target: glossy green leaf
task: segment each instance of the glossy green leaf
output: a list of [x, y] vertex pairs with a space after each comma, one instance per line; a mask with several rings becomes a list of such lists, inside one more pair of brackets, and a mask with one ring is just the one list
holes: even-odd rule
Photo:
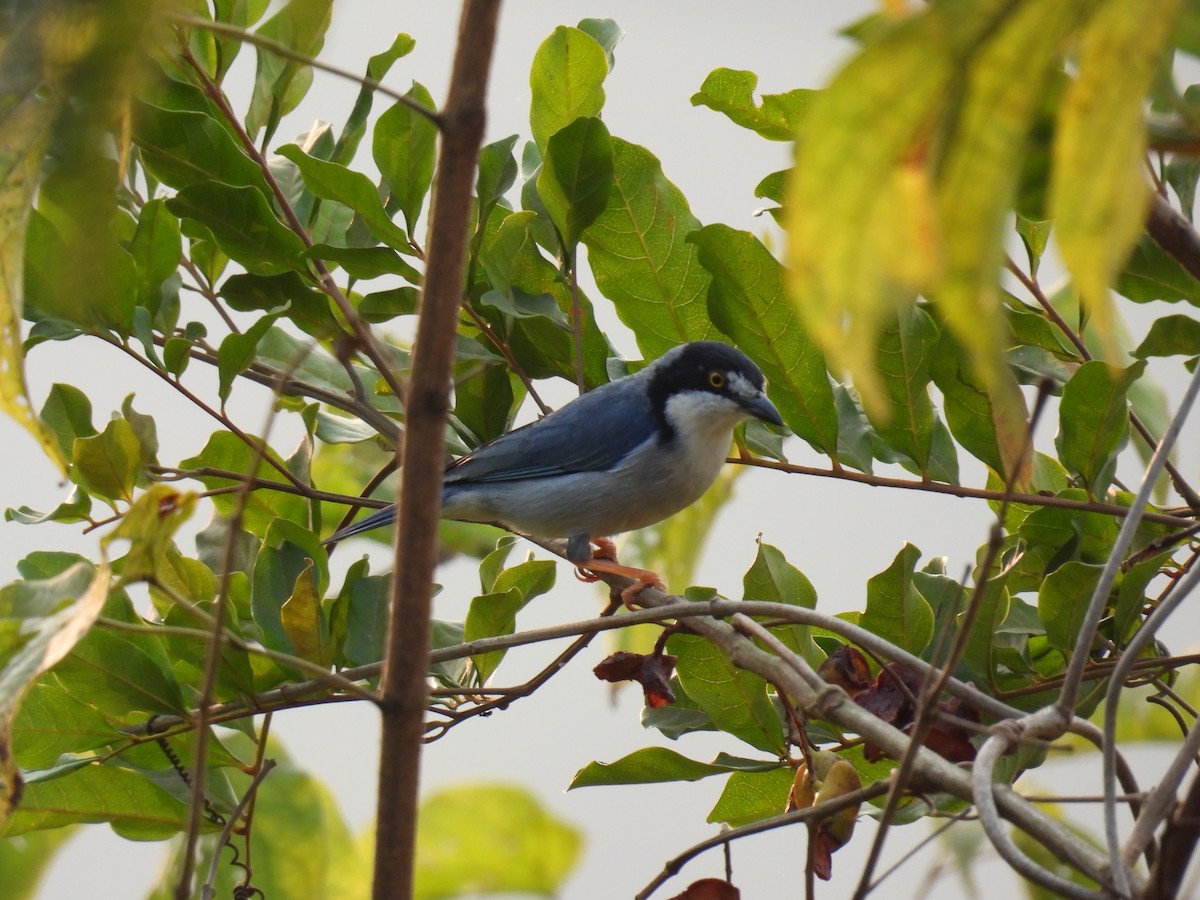
[[5, 509], [5, 521], [14, 521], [23, 524], [40, 524], [46, 522], [62, 522], [67, 523], [85, 521], [89, 519], [92, 507], [92, 498], [78, 486], [72, 485], [70, 493], [62, 503], [48, 511], [39, 511], [23, 505], [15, 508]]
[[816, 91], [799, 89], [782, 94], [763, 94], [761, 104], [756, 104], [753, 95], [759, 78], [754, 72], [719, 68], [712, 71], [705, 79], [699, 91], [691, 96], [692, 106], [705, 106], [724, 114], [736, 124], [754, 131], [768, 140], [791, 141]]
[[168, 208], [178, 216], [194, 220], [209, 229], [221, 249], [230, 259], [242, 264], [249, 272], [265, 275], [274, 275], [290, 270], [305, 272], [303, 257], [305, 247], [301, 239], [278, 219], [264, 195], [253, 188], [238, 188], [214, 182], [203, 182], [184, 188], [167, 201]]
[[711, 225], [689, 235], [688, 242], [698, 247], [700, 264], [713, 276], [707, 303], [712, 321], [761, 366], [768, 381], [768, 394], [776, 404], [788, 426], [818, 450], [836, 459], [838, 420], [824, 358], [807, 333], [793, 305], [786, 301], [783, 268], [755, 236], [721, 225]]
[[555, 132], [547, 141], [542, 168], [537, 180], [538, 191], [557, 230], [566, 253], [571, 255], [584, 229], [593, 223], [606, 207], [613, 178], [613, 145], [607, 129], [599, 118], [582, 117]]
[[[572, 292], [564, 283], [558, 268], [540, 253], [532, 233], [534, 214], [524, 210], [506, 216], [497, 231], [483, 242], [480, 259], [490, 281], [497, 291], [508, 295], [530, 315], [515, 321], [506, 321], [498, 315], [494, 321], [505, 329], [514, 355], [520, 360], [530, 378], [559, 376], [575, 382], [575, 346], [566, 318], [572, 306]], [[586, 385], [594, 386], [607, 382], [606, 361], [610, 354], [608, 343], [597, 327], [591, 302], [581, 289], [579, 295], [584, 343], [584, 376]], [[552, 319], [539, 313], [535, 297], [552, 296], [560, 314]], [[485, 313], [493, 298], [486, 294], [490, 302], [480, 302], [480, 311]]]
[[1105, 362], [1093, 361], [1084, 364], [1064, 387], [1060, 410], [1060, 426], [1056, 444], [1062, 464], [1081, 478], [1091, 496], [1103, 496], [1113, 476], [1117, 454], [1127, 439], [1129, 427], [1128, 390], [1146, 368], [1143, 360], [1125, 369], [1112, 370]]
[[[373, 157], [387, 183], [389, 209], [397, 209], [403, 213], [409, 234], [414, 234], [421, 209], [432, 182], [436, 150], [437, 128], [429, 118], [416, 112], [407, 105], [398, 102], [382, 114], [374, 128], [372, 149]], [[427, 89], [415, 81], [406, 96], [409, 100], [432, 111], [435, 105]]]
[[915, 655], [920, 655], [928, 645], [933, 633], [934, 616], [929, 604], [914, 585], [915, 567], [920, 558], [920, 550], [911, 544], [905, 544], [888, 568], [868, 580], [866, 609], [859, 622], [861, 626]]
[[229, 129], [207, 112], [165, 108], [141, 103], [135, 110], [134, 139], [138, 146], [142, 162], [158, 180], [171, 187], [179, 189], [212, 181], [235, 187], [252, 187], [267, 195], [269, 191], [260, 166], [249, 157]]
[[658, 357], [680, 342], [716, 337], [716, 331], [706, 312], [706, 299], [710, 278], [698, 262], [696, 247], [684, 242], [684, 237], [701, 226], [678, 188], [664, 176], [659, 160], [645, 148], [616, 138], [612, 140], [614, 173], [607, 207], [582, 236], [599, 291], [612, 301], [620, 318], [634, 333], [640, 350], [649, 358]]
[[707, 821], [737, 827], [785, 812], [789, 792], [794, 778], [794, 773], [789, 767], [779, 767], [768, 771], [758, 772], [735, 772], [730, 776], [720, 797], [708, 816]]
[[138, 305], [146, 307], [152, 314], [157, 314], [165, 302], [178, 292], [179, 279], [178, 270], [182, 252], [182, 244], [178, 220], [168, 211], [163, 200], [151, 200], [143, 207], [130, 248], [138, 278]]
[[530, 128], [539, 148], [544, 152], [551, 136], [580, 117], [597, 116], [604, 105], [605, 97], [603, 82], [609, 70], [605, 51], [591, 36], [576, 28], [559, 26], [539, 47], [534, 56], [530, 79], [531, 93]]
[[590, 762], [576, 773], [568, 789], [590, 786], [656, 783], [684, 781], [691, 782], [715, 775], [739, 771], [762, 771], [780, 768], [778, 760], [755, 760], [731, 757], [721, 754], [709, 764], [690, 759], [672, 750], [662, 747], [649, 747], [636, 751], [611, 763]]
[[[995, 637], [997, 631], [1006, 619], [1010, 608], [1009, 596], [1003, 579], [993, 578], [982, 593], [971, 592], [969, 602], [975, 604], [975, 612], [962, 661], [975, 675], [981, 685], [994, 685], [997, 668], [996, 658], [999, 652]], [[961, 628], [966, 612], [957, 617]]]
[[395, 224], [385, 210], [377, 189], [367, 176], [338, 164], [327, 162], [308, 155], [295, 145], [280, 147], [278, 153], [298, 166], [308, 189], [324, 200], [332, 200], [343, 204], [362, 216], [363, 221], [374, 236], [393, 248], [402, 249], [409, 247], [409, 239], [404, 230]]
[[583, 839], [577, 830], [548, 811], [526, 790], [509, 784], [465, 784], [436, 791], [423, 799], [418, 816], [414, 899], [419, 900], [442, 900], [469, 895], [518, 893], [549, 897], [559, 895], [565, 880], [580, 855]]
[[698, 636], [679, 633], [668, 639], [668, 652], [677, 657], [676, 670], [681, 685], [690, 698], [710, 716], [715, 726], [757, 748], [776, 755], [783, 752], [783, 732], [779, 717], [767, 694], [767, 684], [761, 677], [736, 667], [710, 642]]

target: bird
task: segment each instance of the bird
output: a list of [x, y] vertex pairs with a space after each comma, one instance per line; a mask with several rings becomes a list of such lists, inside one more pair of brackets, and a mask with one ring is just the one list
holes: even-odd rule
[[[662, 585], [655, 572], [617, 564], [610, 537], [660, 522], [697, 501], [714, 482], [729, 452], [734, 426], [752, 417], [782, 427], [782, 416], [765, 394], [763, 373], [741, 350], [719, 341], [703, 340], [679, 344], [639, 371], [590, 390], [542, 418], [497, 437], [452, 463], [443, 473], [442, 518], [499, 525], [515, 532], [542, 538], [566, 538], [566, 558], [576, 566], [582, 580], [595, 581], [597, 572], [631, 577], [636, 583], [622, 593], [627, 605], [643, 588]], [[323, 543], [330, 544], [395, 521], [396, 505], [390, 505], [336, 531]]]

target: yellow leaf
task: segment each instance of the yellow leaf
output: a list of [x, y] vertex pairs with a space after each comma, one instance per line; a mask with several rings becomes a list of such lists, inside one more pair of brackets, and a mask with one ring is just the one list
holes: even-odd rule
[[1060, 107], [1054, 145], [1050, 206], [1055, 222], [1055, 232], [1063, 260], [1073, 276], [1110, 359], [1118, 359], [1112, 329], [1110, 285], [1122, 269], [1144, 225], [1152, 192], [1146, 171], [1145, 96], [1166, 54], [1170, 53], [1175, 24], [1184, 5], [1182, 0], [1107, 0], [1082, 31], [1076, 58], [1077, 76], [1069, 86]]

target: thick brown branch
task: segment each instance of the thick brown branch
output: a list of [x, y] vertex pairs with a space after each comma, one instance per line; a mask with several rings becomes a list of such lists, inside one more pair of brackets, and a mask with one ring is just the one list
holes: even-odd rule
[[429, 637], [432, 582], [438, 555], [437, 522], [440, 512], [445, 424], [449, 407], [449, 385], [467, 249], [475, 167], [484, 132], [486, 89], [500, 5], [498, 0], [468, 0], [464, 5], [448, 98], [443, 113], [437, 184], [431, 217], [428, 259], [413, 357], [401, 462], [401, 483], [387, 650], [381, 689], [382, 732], [373, 892], [376, 900], [403, 900], [412, 897], [420, 753], [428, 691]]

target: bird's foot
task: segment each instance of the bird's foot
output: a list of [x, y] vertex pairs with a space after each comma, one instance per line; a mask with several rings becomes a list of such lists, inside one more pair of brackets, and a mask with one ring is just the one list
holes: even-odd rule
[[591, 541], [591, 543], [595, 548], [592, 554], [592, 559], [598, 559], [609, 560], [616, 562], [617, 558], [615, 545], [613, 541], [607, 538], [598, 538]]
[[621, 601], [627, 608], [632, 609], [637, 596], [645, 589], [652, 587], [658, 590], [665, 590], [665, 586], [660, 578], [654, 571], [621, 565], [613, 560], [594, 556], [585, 566], [577, 567], [576, 574], [582, 581], [593, 582], [599, 579], [597, 573], [612, 574], [634, 579], [634, 583], [621, 591]]

